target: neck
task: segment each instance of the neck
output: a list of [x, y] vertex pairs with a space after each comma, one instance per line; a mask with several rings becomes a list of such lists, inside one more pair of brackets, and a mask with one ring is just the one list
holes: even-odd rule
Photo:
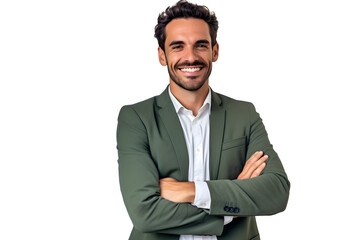
[[170, 90], [171, 92], [178, 101], [187, 109], [192, 111], [194, 116], [197, 116], [199, 110], [203, 104], [206, 98], [209, 91], [209, 86], [208, 81], [205, 82], [203, 86], [199, 89], [195, 91], [189, 91], [182, 88], [178, 86], [175, 82], [171, 81], [170, 82]]

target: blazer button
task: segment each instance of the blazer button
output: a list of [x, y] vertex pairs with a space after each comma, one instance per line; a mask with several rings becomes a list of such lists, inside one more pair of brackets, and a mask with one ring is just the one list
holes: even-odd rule
[[224, 209], [224, 211], [229, 212], [229, 210], [230, 210], [228, 206], [225, 206]]
[[230, 207], [229, 210], [229, 212], [233, 213], [234, 212], [234, 208], [232, 207]]
[[235, 207], [234, 209], [234, 213], [238, 213], [239, 212], [239, 208]]

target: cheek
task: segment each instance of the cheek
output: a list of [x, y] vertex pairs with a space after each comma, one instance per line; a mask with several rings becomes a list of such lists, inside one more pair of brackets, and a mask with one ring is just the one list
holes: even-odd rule
[[205, 54], [201, 56], [202, 60], [204, 60], [204, 62], [211, 63], [213, 60], [213, 55], [210, 53], [206, 53], [208, 54]]

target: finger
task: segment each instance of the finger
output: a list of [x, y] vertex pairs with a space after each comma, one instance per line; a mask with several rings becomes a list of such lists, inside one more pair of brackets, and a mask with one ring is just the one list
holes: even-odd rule
[[268, 155], [265, 155], [261, 157], [256, 161], [251, 164], [249, 170], [251, 173], [255, 171], [260, 165], [268, 159]]
[[238, 176], [237, 179], [241, 179], [250, 178], [253, 173], [261, 163], [263, 163], [268, 157], [267, 155], [263, 156], [263, 151], [257, 151], [247, 160], [244, 167], [242, 171]]
[[259, 176], [264, 169], [266, 165], [266, 163], [264, 162], [262, 163], [261, 163], [257, 169], [253, 172], [250, 178], [256, 177]]
[[263, 163], [268, 159], [268, 155], [265, 155], [263, 156], [255, 162], [250, 165], [248, 170], [248, 174], [250, 178], [251, 177], [255, 170]]
[[263, 151], [258, 151], [254, 153], [248, 160], [248, 161], [252, 162], [256, 161], [263, 155]]
[[263, 152], [262, 151], [258, 151], [256, 152], [247, 160], [243, 169], [243, 172], [246, 173], [254, 162], [255, 162], [262, 156]]

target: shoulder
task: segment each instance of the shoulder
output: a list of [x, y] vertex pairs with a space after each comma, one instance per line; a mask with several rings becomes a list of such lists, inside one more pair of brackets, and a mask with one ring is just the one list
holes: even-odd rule
[[153, 106], [156, 98], [156, 96], [155, 96], [148, 99], [132, 104], [125, 105], [120, 109], [123, 110], [123, 109], [126, 110], [131, 109], [137, 112], [141, 112], [145, 111]]
[[121, 120], [128, 122], [129, 121], [134, 121], [134, 118], [143, 118], [143, 116], [150, 115], [153, 110], [156, 97], [156, 96], [150, 98], [137, 103], [126, 105], [122, 107], [121, 107], [118, 119]]
[[215, 96], [217, 96], [220, 100], [222, 106], [227, 110], [239, 112], [244, 112], [255, 111], [255, 107], [254, 106], [251, 102], [240, 100], [235, 99], [224, 95], [223, 94], [215, 93], [214, 91]]
[[259, 115], [256, 110], [254, 105], [250, 102], [241, 100], [237, 100], [233, 98], [220, 94], [216, 93], [216, 94], [220, 100], [220, 107], [221, 107], [225, 110], [227, 118], [228, 121], [233, 124], [236, 125], [240, 124], [241, 122], [245, 124], [251, 123], [259, 119]]

